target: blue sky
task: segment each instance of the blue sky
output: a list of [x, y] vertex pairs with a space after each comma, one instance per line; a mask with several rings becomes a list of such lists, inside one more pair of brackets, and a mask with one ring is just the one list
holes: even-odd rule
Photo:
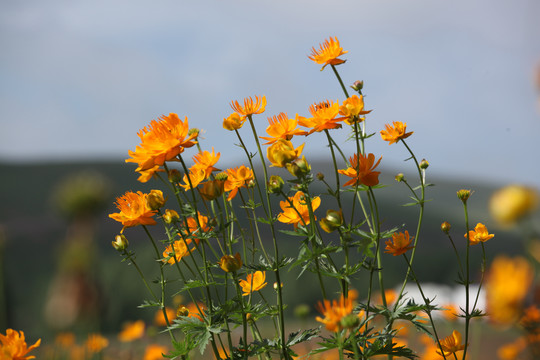
[[[264, 132], [267, 117], [282, 112], [307, 116], [309, 104], [326, 99], [344, 99], [330, 69], [320, 72], [320, 67], [306, 58], [312, 48], [330, 36], [337, 36], [346, 50], [348, 62], [338, 68], [346, 83], [364, 79], [367, 108], [374, 109], [368, 118], [368, 131], [378, 131], [391, 121], [404, 121], [415, 134], [408, 140], [418, 157], [428, 158], [433, 174], [499, 183], [516, 182], [540, 186], [539, 146], [540, 122], [539, 91], [534, 79], [540, 60], [540, 3], [536, 0], [501, 1], [497, 0], [457, 1], [414, 0], [402, 1], [211, 1], [130, 1], [3, 0], [0, 7], [0, 161], [30, 162], [100, 158], [122, 161], [138, 143], [137, 131], [159, 115], [174, 112], [189, 118], [190, 125], [205, 129], [203, 147], [221, 151], [223, 165], [238, 165], [245, 161], [233, 135], [221, 129], [222, 120], [231, 112], [229, 101], [255, 95], [267, 95], [267, 111], [256, 119]], [[407, 156], [402, 148], [383, 143], [377, 135], [368, 143], [368, 151], [383, 156], [382, 166], [399, 167]], [[307, 139], [306, 151], [311, 157], [327, 156], [322, 135], [320, 141]], [[294, 139], [297, 145], [305, 139]]]

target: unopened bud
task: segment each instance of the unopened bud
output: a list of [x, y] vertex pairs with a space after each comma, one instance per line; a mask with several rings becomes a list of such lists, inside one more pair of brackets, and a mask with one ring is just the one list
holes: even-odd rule
[[302, 156], [302, 158], [298, 158], [291, 162], [286, 164], [286, 167], [289, 172], [292, 175], [296, 177], [300, 177], [304, 175], [309, 173], [311, 171], [311, 167], [308, 163], [305, 158], [305, 156]]
[[129, 244], [129, 243], [127, 239], [124, 235], [116, 235], [114, 241], [112, 241], [112, 246], [113, 246], [115, 250], [120, 251], [126, 250]]
[[441, 230], [446, 234], [448, 234], [451, 228], [451, 224], [445, 221], [441, 225]]
[[222, 270], [226, 272], [234, 272], [239, 270], [242, 266], [242, 261], [239, 253], [237, 252], [234, 256], [230, 255], [226, 255], [222, 256], [219, 262], [219, 265]]
[[457, 197], [464, 203], [466, 203], [468, 199], [472, 193], [472, 191], [470, 190], [462, 189], [458, 191], [457, 192]]
[[163, 192], [160, 190], [151, 190], [146, 199], [147, 205], [151, 210], [157, 210], [164, 206], [166, 200], [165, 200], [163, 196]]
[[165, 223], [170, 224], [179, 220], [179, 214], [174, 210], [170, 209], [166, 209], [163, 215], [163, 221], [164, 219]]
[[269, 193], [273, 193], [277, 194], [281, 192], [284, 184], [284, 180], [279, 176], [275, 175], [272, 175], [269, 180], [268, 183], [268, 189]]
[[320, 220], [320, 225], [323, 230], [328, 233], [330, 233], [334, 231], [340, 227], [343, 223], [343, 218], [342, 213], [341, 211], [331, 210], [327, 210], [326, 217]]
[[177, 314], [176, 312], [177, 317], [183, 316], [184, 317], [188, 316], [189, 314], [189, 310], [186, 306], [182, 305], [180, 305], [177, 309]]
[[249, 188], [254, 188], [256, 185], [256, 183], [254, 179], [252, 179], [248, 181], [246, 185]]
[[324, 180], [325, 177], [324, 174], [319, 172], [319, 173], [316, 174], [317, 179], [321, 181]]
[[344, 328], [348, 329], [352, 329], [359, 325], [360, 321], [360, 320], [357, 315], [353, 314], [350, 314], [340, 319], [340, 325]]
[[424, 170], [428, 168], [429, 166], [429, 162], [425, 159], [424, 159], [420, 162], [419, 167], [423, 170]]
[[180, 182], [182, 180], [182, 176], [179, 170], [175, 169], [171, 169], [168, 173], [168, 178], [169, 182], [174, 183]]
[[188, 136], [192, 136], [191, 135], [195, 134], [195, 139], [199, 136], [200, 130], [197, 128], [192, 128], [188, 130]]
[[224, 186], [225, 182], [221, 180], [212, 180], [205, 182], [199, 190], [200, 194], [202, 198], [208, 201], [214, 200], [223, 194], [224, 190]]
[[217, 180], [226, 181], [228, 178], [228, 174], [224, 172], [222, 172], [218, 174], [215, 176], [216, 181]]
[[363, 89], [364, 83], [363, 81], [355, 81], [351, 87], [354, 90], [359, 92]]

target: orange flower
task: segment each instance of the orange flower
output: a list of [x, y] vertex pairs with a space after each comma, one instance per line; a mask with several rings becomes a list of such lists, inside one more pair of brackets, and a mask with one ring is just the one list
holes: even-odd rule
[[537, 209], [540, 199], [540, 195], [536, 189], [520, 185], [515, 184], [513, 185], [509, 185], [496, 191], [492, 196], [490, 200], [489, 209], [491, 214], [499, 224], [507, 226], [512, 225]]
[[256, 271], [253, 275], [248, 273], [246, 280], [240, 279], [239, 283], [242, 288], [243, 292], [243, 296], [247, 296], [254, 291], [258, 291], [265, 287], [268, 284], [265, 282], [266, 278], [265, 272], [260, 271]]
[[[277, 220], [283, 223], [293, 224], [295, 229], [301, 221], [304, 226], [310, 223], [309, 213], [309, 209], [306, 203], [302, 198], [305, 194], [299, 190], [293, 197], [288, 197], [289, 201], [280, 201], [280, 206], [283, 212], [278, 215]], [[319, 197], [311, 198], [311, 205], [314, 212], [320, 205], [321, 201]]]
[[[457, 352], [464, 350], [465, 346], [464, 344], [461, 344], [462, 340], [462, 335], [458, 331], [454, 330], [452, 334], [444, 339], [440, 340], [440, 344], [445, 356], [448, 356]], [[442, 355], [439, 349], [437, 351], [438, 354]]]
[[[168, 263], [172, 265], [181, 260], [185, 256], [187, 256], [194, 251], [194, 248], [188, 249], [187, 245], [191, 244], [191, 239], [186, 239], [185, 242], [183, 239], [175, 241], [172, 245], [168, 245], [164, 251], [162, 255], [163, 255], [163, 261], [167, 261]], [[176, 261], [175, 260], [176, 257]]]
[[325, 299], [322, 304], [320, 301], [317, 305], [318, 311], [325, 317], [323, 318], [317, 316], [316, 320], [324, 324], [327, 330], [334, 332], [342, 330], [341, 320], [351, 314], [352, 314], [353, 304], [354, 299], [355, 301], [355, 294], [354, 292], [346, 299], [341, 295], [340, 299], [331, 301]]
[[[204, 233], [209, 232], [211, 229], [208, 223], [208, 217], [198, 212], [196, 220], [194, 217], [190, 217], [186, 218], [188, 229], [187, 233], [184, 227], [182, 231], [186, 236], [190, 238], [194, 238], [196, 243], [200, 243], [198, 237], [202, 236], [201, 232]], [[199, 227], [200, 224], [200, 229]]]
[[266, 98], [264, 95], [261, 97], [255, 96], [255, 103], [251, 97], [248, 98], [244, 98], [244, 106], [241, 106], [236, 100], [231, 102], [231, 106], [234, 111], [239, 115], [248, 116], [255, 114], [259, 114], [265, 112], [266, 102]]
[[[163, 313], [163, 310], [160, 309], [156, 311], [154, 318], [154, 324], [157, 326], [167, 326], [167, 322]], [[165, 307], [165, 311], [167, 315], [167, 318], [170, 324], [175, 319], [177, 314], [175, 310], [174, 309], [169, 307]]]
[[278, 139], [291, 140], [294, 135], [307, 135], [307, 132], [301, 130], [297, 128], [298, 124], [298, 115], [293, 119], [289, 119], [286, 113], [281, 112], [278, 115], [268, 119], [270, 125], [267, 127], [266, 132], [271, 137], [265, 137], [261, 136], [260, 138], [269, 141], [263, 145], [275, 143]]
[[204, 169], [193, 166], [189, 169], [189, 174], [183, 176], [183, 183], [179, 184], [180, 186], [184, 188], [185, 191], [189, 191], [191, 188], [195, 189], [200, 183], [206, 179], [206, 172]]
[[354, 185], [353, 186], [362, 184], [366, 186], [376, 186], [379, 182], [378, 175], [379, 177], [380, 172], [373, 171], [379, 164], [382, 158], [382, 157], [375, 163], [375, 155], [371, 153], [366, 156], [361, 154], [359, 157], [356, 153], [353, 157], [349, 158], [350, 166], [344, 170], [338, 170], [339, 173], [352, 178], [342, 186]]
[[386, 243], [385, 253], [389, 253], [393, 255], [393, 256], [397, 256], [403, 254], [415, 246], [410, 246], [413, 238], [409, 236], [408, 230], [404, 233], [396, 233], [392, 234], [392, 240], [388, 240], [384, 243]]
[[344, 120], [344, 117], [337, 117], [339, 113], [339, 102], [333, 102], [328, 100], [326, 101], [311, 105], [309, 110], [312, 116], [311, 118], [307, 118], [299, 116], [298, 119], [299, 125], [313, 129], [309, 131], [308, 135], [316, 131], [320, 132], [324, 130], [331, 129], [341, 128], [342, 125], [337, 122]]
[[76, 341], [75, 334], [71, 332], [61, 332], [56, 335], [55, 340], [55, 344], [56, 344], [63, 348], [67, 349], [71, 347], [75, 344]]
[[33, 359], [36, 357], [28, 355], [28, 353], [39, 346], [41, 342], [41, 338], [28, 348], [27, 344], [25, 340], [25, 336], [23, 331], [18, 332], [12, 329], [6, 329], [6, 335], [0, 334], [0, 359], [4, 360], [22, 360]]
[[138, 191], [137, 193], [131, 192], [127, 192], [122, 196], [116, 199], [116, 205], [120, 212], [118, 213], [109, 214], [109, 217], [119, 222], [124, 226], [121, 232], [122, 233], [125, 228], [140, 225], [155, 225], [156, 221], [151, 217], [158, 212], [150, 209], [147, 204], [147, 199], [148, 195]]
[[160, 360], [164, 359], [163, 353], [165, 355], [168, 351], [167, 347], [157, 344], [150, 344], [146, 347], [144, 355], [143, 360]]
[[254, 175], [253, 170], [243, 165], [232, 169], [226, 169], [227, 176], [227, 180], [225, 182], [224, 189], [226, 192], [230, 192], [227, 198], [228, 201], [232, 200], [236, 196], [238, 192], [241, 187], [246, 187], [247, 184], [254, 180]]
[[354, 122], [360, 122], [364, 120], [364, 118], [359, 116], [370, 113], [373, 110], [364, 111], [364, 100], [362, 95], [358, 96], [354, 95], [346, 99], [343, 103], [339, 108], [339, 114], [346, 117], [345, 122], [350, 125], [354, 124]]
[[214, 148], [212, 146], [212, 153], [207, 151], [199, 152], [198, 154], [194, 155], [192, 159], [193, 159], [195, 163], [191, 169], [200, 169], [204, 170], [205, 178], [208, 178], [213, 171], [217, 171], [221, 170], [214, 167], [214, 166], [218, 161], [220, 157], [220, 153], [215, 154]]
[[225, 118], [223, 122], [223, 128], [230, 131], [236, 130], [240, 129], [243, 125], [247, 118], [246, 116], [241, 116], [236, 113], [232, 113], [229, 117]]
[[99, 334], [95, 333], [91, 334], [89, 334], [87, 340], [85, 344], [87, 349], [90, 353], [97, 353], [101, 351], [109, 345], [109, 343], [108, 339]]
[[312, 54], [307, 57], [318, 64], [323, 64], [321, 71], [328, 65], [338, 65], [344, 63], [346, 60], [339, 59], [338, 57], [348, 52], [349, 51], [343, 51], [343, 49], [340, 45], [337, 37], [326, 39], [323, 44], [320, 44], [320, 48], [318, 50], [313, 47], [312, 50]]
[[267, 148], [267, 159], [271, 162], [271, 166], [280, 167], [284, 167], [299, 157], [304, 147], [304, 143], [295, 149], [293, 145], [290, 141], [283, 139], [277, 139], [276, 142]]
[[487, 229], [485, 225], [478, 223], [475, 228], [474, 231], [470, 229], [469, 233], [464, 235], [464, 237], [469, 239], [471, 245], [475, 245], [481, 242], [485, 242], [495, 236], [494, 234], [489, 234]]
[[203, 322], [204, 311], [207, 309], [203, 302], [197, 302], [197, 304], [196, 304], [192, 302], [187, 305], [188, 315], [189, 317], [193, 317], [198, 319]]
[[407, 138], [414, 133], [412, 132], [406, 133], [406, 123], [399, 122], [393, 122], [393, 126], [386, 124], [385, 126], [386, 130], [380, 131], [381, 136], [384, 141], [388, 141], [390, 145], [397, 142], [401, 139], [402, 140]]
[[146, 170], [143, 170], [137, 171], [140, 175], [138, 179], [137, 180], [142, 183], [146, 183], [147, 182], [158, 172], [164, 172], [164, 170], [160, 168], [159, 164], [155, 166]]
[[139, 320], [137, 321], [125, 323], [122, 330], [118, 335], [118, 340], [122, 342], [130, 342], [140, 338], [144, 336], [145, 330], [145, 324], [143, 320]]
[[126, 162], [133, 162], [138, 164], [136, 171], [141, 171], [150, 169], [157, 165], [162, 165], [167, 161], [171, 160], [184, 151], [184, 149], [194, 145], [197, 141], [192, 141], [198, 134], [188, 134], [189, 127], [187, 117], [184, 122], [175, 114], [170, 112], [169, 116], [162, 115], [158, 121], [152, 120], [149, 126], [145, 127], [138, 132], [141, 142], [140, 146], [137, 146], [135, 151], [129, 151], [130, 159], [126, 159]]

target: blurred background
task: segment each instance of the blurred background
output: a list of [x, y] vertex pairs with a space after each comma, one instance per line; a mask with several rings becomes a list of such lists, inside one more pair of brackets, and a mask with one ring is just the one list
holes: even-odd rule
[[[540, 131], [540, 2], [533, 0], [502, 1], [494, 0], [436, 2], [427, 0], [393, 1], [275, 1], [264, 4], [250, 1], [152, 2], [131, 0], [78, 2], [64, 0], [36, 1], [3, 0], [0, 6], [0, 185], [1, 328], [25, 329], [29, 340], [74, 327], [82, 333], [96, 328], [105, 333], [118, 331], [125, 320], [152, 318], [153, 314], [136, 308], [146, 296], [137, 282], [133, 270], [124, 264], [109, 244], [121, 227], [106, 215], [115, 211], [113, 199], [128, 190], [149, 190], [153, 183], [139, 184], [133, 166], [123, 162], [139, 142], [137, 131], [159, 116], [171, 112], [188, 117], [190, 126], [203, 129], [202, 148], [221, 151], [220, 169], [239, 165], [245, 161], [233, 133], [221, 130], [222, 119], [231, 113], [230, 101], [256, 95], [266, 95], [268, 103], [265, 113], [259, 117], [261, 134], [267, 126], [266, 117], [282, 112], [306, 116], [311, 103], [327, 99], [343, 101], [341, 90], [330, 69], [323, 71], [307, 58], [312, 48], [331, 36], [338, 37], [349, 61], [338, 68], [346, 84], [363, 79], [366, 108], [374, 110], [368, 117], [368, 131], [379, 132], [387, 122], [403, 121], [414, 134], [408, 142], [418, 157], [429, 160], [428, 181], [438, 184], [427, 192], [431, 200], [425, 230], [426, 247], [418, 251], [426, 268], [436, 264], [442, 270], [426, 272], [428, 282], [452, 283], [455, 273], [444, 268], [446, 260], [430, 257], [431, 252], [443, 246], [439, 225], [445, 220], [462, 227], [462, 210], [454, 192], [461, 188], [472, 188], [471, 217], [498, 233], [488, 253], [523, 253], [525, 246], [518, 230], [500, 227], [488, 214], [489, 200], [496, 189], [515, 182], [537, 190], [540, 186], [538, 135]], [[406, 151], [398, 146], [389, 146], [376, 137], [369, 144], [369, 151], [382, 156], [383, 182], [391, 185], [386, 197], [389, 218], [413, 222], [416, 215], [398, 205], [408, 201], [392, 179], [397, 172], [415, 176]], [[317, 172], [328, 166], [327, 149], [310, 141], [305, 151]], [[142, 249], [146, 244], [142, 234], [132, 230], [129, 241]], [[313, 304], [313, 294], [295, 295], [295, 302]], [[338, 140], [345, 141], [346, 131]]]

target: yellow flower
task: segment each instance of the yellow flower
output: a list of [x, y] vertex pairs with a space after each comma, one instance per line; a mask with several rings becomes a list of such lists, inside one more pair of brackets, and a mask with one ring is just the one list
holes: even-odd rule
[[261, 136], [260, 138], [269, 141], [263, 145], [271, 144], [275, 143], [278, 139], [291, 140], [294, 135], [307, 135], [307, 132], [297, 128], [298, 124], [298, 115], [293, 119], [289, 119], [286, 113], [281, 112], [278, 115], [268, 119], [270, 125], [267, 127], [266, 132], [271, 137], [265, 137]]
[[255, 114], [259, 114], [265, 111], [266, 103], [266, 98], [263, 94], [263, 97], [255, 96], [255, 103], [251, 97], [247, 98], [244, 98], [244, 106], [241, 106], [237, 100], [231, 102], [231, 106], [234, 111], [239, 115], [248, 116]]
[[[162, 255], [163, 255], [163, 260], [167, 262], [172, 265], [181, 260], [185, 256], [187, 256], [195, 250], [194, 248], [188, 249], [187, 245], [191, 245], [191, 239], [186, 239], [185, 242], [182, 238], [181, 240], [174, 241], [173, 245], [168, 245], [164, 251]], [[175, 260], [176, 257], [176, 262]]]
[[122, 196], [116, 199], [116, 206], [121, 212], [110, 214], [109, 217], [119, 222], [124, 226], [121, 232], [122, 233], [125, 228], [140, 225], [155, 225], [156, 221], [152, 218], [157, 211], [150, 209], [147, 204], [147, 199], [148, 195], [138, 191], [137, 193], [131, 192], [127, 192]]
[[295, 149], [293, 145], [290, 141], [283, 139], [278, 139], [276, 142], [267, 148], [267, 159], [271, 162], [271, 166], [280, 167], [285, 167], [289, 163], [293, 161], [299, 157], [304, 147], [304, 143]]
[[339, 114], [346, 117], [345, 122], [350, 125], [354, 124], [356, 122], [360, 122], [364, 120], [364, 118], [359, 116], [370, 113], [373, 110], [364, 111], [364, 100], [362, 95], [358, 96], [354, 95], [346, 99], [343, 103], [339, 108]]
[[192, 166], [189, 170], [189, 171], [188, 175], [184, 175], [183, 178], [183, 183], [179, 184], [180, 186], [184, 188], [185, 191], [189, 191], [191, 188], [195, 189], [200, 183], [206, 179], [206, 174], [205, 170], [197, 167]]
[[89, 334], [85, 344], [87, 349], [90, 353], [97, 353], [101, 351], [109, 345], [109, 343], [108, 339], [99, 334], [95, 333], [91, 334]]
[[242, 261], [239, 253], [237, 252], [234, 256], [230, 255], [226, 255], [222, 256], [219, 262], [219, 265], [222, 270], [226, 272], [234, 272], [238, 270], [242, 267]]
[[218, 161], [220, 157], [220, 153], [215, 154], [214, 148], [212, 146], [212, 153], [207, 151], [199, 152], [198, 154], [194, 155], [192, 159], [193, 159], [195, 163], [191, 169], [200, 169], [204, 170], [205, 178], [208, 178], [213, 171], [217, 171], [221, 170], [214, 167], [214, 166]]
[[223, 128], [230, 131], [236, 130], [240, 129], [243, 125], [247, 118], [246, 116], [241, 116], [236, 113], [232, 113], [229, 117], [225, 118], [223, 122]]
[[508, 226], [513, 224], [526, 215], [534, 211], [538, 207], [539, 199], [539, 194], [535, 189], [520, 185], [509, 185], [495, 192], [491, 197], [489, 207], [491, 214], [500, 224]]
[[151, 190], [147, 197], [146, 196], [147, 206], [152, 210], [157, 210], [164, 206], [166, 200], [163, 195], [163, 192], [160, 190]]
[[[277, 220], [283, 223], [292, 224], [296, 228], [300, 222], [304, 225], [310, 224], [309, 209], [306, 203], [302, 198], [304, 197], [304, 192], [299, 191], [292, 197], [288, 197], [289, 201], [280, 201], [280, 206], [283, 212], [278, 215]], [[320, 205], [321, 201], [319, 197], [311, 198], [311, 205], [314, 212]]]
[[405, 233], [396, 233], [392, 234], [392, 240], [388, 240], [384, 243], [386, 243], [385, 253], [389, 253], [394, 256], [398, 256], [403, 254], [415, 246], [411, 246], [412, 241], [413, 237], [410, 237], [408, 231], [403, 232]]
[[196, 134], [188, 135], [189, 127], [187, 117], [184, 122], [175, 114], [170, 112], [169, 116], [162, 115], [158, 121], [152, 120], [149, 126], [143, 128], [137, 133], [141, 140], [141, 144], [137, 146], [135, 151], [128, 151], [131, 158], [126, 160], [126, 162], [133, 162], [138, 164], [136, 171], [142, 171], [150, 169], [158, 165], [162, 165], [167, 161], [171, 160], [184, 151], [184, 149], [194, 145], [197, 141], [192, 141], [196, 136]]
[[166, 209], [163, 215], [163, 221], [164, 219], [165, 223], [170, 224], [179, 220], [180, 217], [178, 213], [174, 210], [170, 209]]
[[25, 336], [23, 331], [18, 332], [12, 329], [6, 329], [6, 335], [0, 334], [0, 359], [4, 360], [21, 360], [34, 359], [35, 356], [28, 355], [28, 353], [38, 347], [41, 342], [41, 338], [28, 348], [27, 344], [25, 340]]
[[323, 64], [321, 71], [328, 65], [338, 65], [344, 63], [346, 60], [339, 59], [338, 57], [348, 52], [349, 51], [343, 51], [343, 49], [340, 45], [339, 41], [336, 36], [335, 38], [330, 37], [329, 39], [325, 40], [323, 44], [321, 44], [318, 50], [313, 47], [312, 50], [312, 54], [307, 57], [318, 64]]
[[533, 268], [529, 262], [523, 257], [510, 258], [505, 256], [498, 256], [493, 261], [486, 277], [486, 303], [487, 313], [490, 320], [498, 324], [505, 325], [510, 325], [519, 319], [524, 300], [532, 283], [534, 273]]
[[388, 141], [390, 145], [397, 142], [401, 139], [402, 140], [407, 138], [414, 133], [412, 132], [406, 133], [406, 123], [399, 122], [393, 122], [393, 126], [386, 124], [385, 126], [386, 130], [380, 131], [381, 136], [384, 141]]
[[326, 101], [311, 105], [309, 110], [312, 116], [311, 118], [307, 118], [299, 116], [298, 119], [298, 123], [303, 126], [311, 129], [308, 133], [308, 135], [314, 132], [320, 132], [324, 130], [340, 128], [343, 126], [337, 122], [339, 122], [345, 119], [344, 117], [337, 117], [339, 113], [339, 102], [333, 102], [328, 100]]
[[243, 292], [243, 296], [247, 296], [254, 291], [258, 291], [265, 287], [268, 284], [265, 282], [266, 278], [265, 272], [257, 271], [253, 274], [247, 274], [246, 280], [240, 279], [239, 283], [242, 288]]
[[143, 320], [139, 320], [137, 321], [129, 322], [124, 324], [122, 331], [118, 335], [118, 340], [122, 342], [130, 342], [140, 338], [144, 336], [145, 330], [145, 324]]
[[[445, 356], [448, 356], [457, 352], [464, 350], [466, 344], [461, 344], [462, 340], [462, 335], [458, 331], [454, 330], [452, 335], [440, 340], [440, 344]], [[436, 353], [441, 354], [440, 349]]]
[[[167, 322], [163, 313], [163, 310], [160, 309], [156, 311], [154, 318], [154, 324], [157, 326], [167, 326]], [[176, 317], [177, 313], [173, 308], [169, 307], [165, 307], [165, 311], [170, 325], [172, 322]]]
[[245, 187], [250, 182], [254, 180], [254, 175], [253, 171], [249, 168], [243, 165], [226, 171], [227, 175], [227, 179], [224, 185], [224, 189], [226, 192], [230, 192], [227, 198], [228, 201], [232, 200], [236, 195], [241, 187]]
[[142, 183], [146, 183], [147, 182], [158, 172], [164, 172], [164, 170], [160, 168], [159, 164], [155, 166], [146, 170], [143, 170], [137, 171], [140, 175], [138, 179], [137, 180]]
[[317, 305], [317, 310], [325, 317], [323, 318], [317, 316], [316, 320], [324, 324], [327, 330], [334, 332], [342, 330], [342, 319], [346, 317], [352, 313], [353, 303], [356, 297], [355, 292], [351, 292], [346, 300], [341, 294], [340, 299], [331, 301], [325, 299], [322, 303], [320, 301]]
[[379, 182], [378, 175], [379, 177], [380, 172], [373, 171], [379, 164], [382, 158], [382, 157], [375, 163], [375, 155], [371, 153], [366, 156], [361, 154], [359, 156], [355, 153], [353, 157], [349, 158], [350, 166], [344, 170], [338, 170], [339, 173], [352, 178], [342, 186], [354, 186], [362, 184], [366, 186], [376, 186]]
[[168, 351], [167, 347], [157, 344], [150, 344], [146, 347], [144, 355], [143, 360], [160, 360], [164, 359], [163, 353], [165, 355]]
[[[187, 223], [187, 233], [185, 228], [182, 229], [182, 233], [186, 236], [190, 238], [194, 238], [196, 243], [200, 243], [198, 238], [204, 233], [208, 232], [212, 229], [208, 224], [209, 219], [207, 216], [203, 215], [199, 211], [197, 214], [197, 220], [193, 217], [189, 217], [186, 219]], [[200, 224], [200, 229], [199, 227]]]
[[470, 230], [469, 233], [464, 235], [464, 237], [469, 239], [471, 245], [475, 245], [481, 242], [485, 242], [495, 236], [494, 234], [489, 234], [487, 229], [485, 225], [478, 223], [475, 228], [474, 230]]

